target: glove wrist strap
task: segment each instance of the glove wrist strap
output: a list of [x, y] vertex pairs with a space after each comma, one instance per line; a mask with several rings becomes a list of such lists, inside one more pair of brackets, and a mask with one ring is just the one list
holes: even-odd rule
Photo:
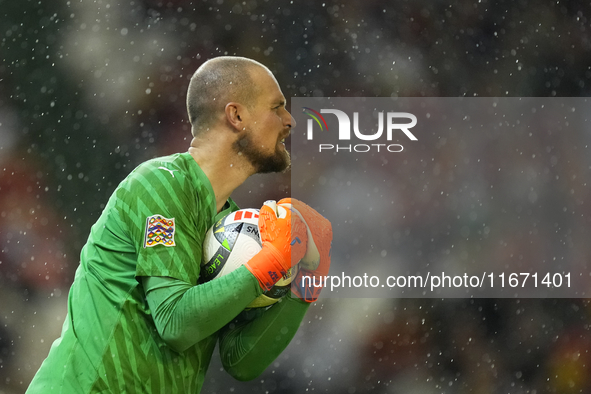
[[286, 262], [282, 254], [273, 245], [264, 243], [261, 251], [258, 253], [245, 264], [246, 268], [254, 275], [262, 289], [266, 291], [272, 288], [282, 277], [287, 272], [286, 265], [289, 267], [289, 262]]

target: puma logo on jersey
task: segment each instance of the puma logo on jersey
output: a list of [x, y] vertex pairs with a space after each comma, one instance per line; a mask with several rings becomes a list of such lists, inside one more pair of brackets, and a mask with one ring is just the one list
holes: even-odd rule
[[162, 169], [167, 171], [170, 172], [171, 175], [174, 179], [174, 175], [173, 171], [178, 171], [176, 170], [171, 170], [165, 167], [161, 166], [159, 167], [158, 168], [158, 169]]

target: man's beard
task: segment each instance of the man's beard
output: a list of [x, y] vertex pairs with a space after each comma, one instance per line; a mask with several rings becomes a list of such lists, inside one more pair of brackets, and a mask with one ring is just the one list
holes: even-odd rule
[[252, 140], [251, 133], [246, 133], [243, 137], [233, 143], [233, 148], [237, 153], [241, 153], [253, 166], [257, 173], [262, 173], [283, 172], [290, 168], [291, 162], [290, 156], [286, 149], [280, 150], [276, 148], [274, 154], [265, 154], [258, 149]]

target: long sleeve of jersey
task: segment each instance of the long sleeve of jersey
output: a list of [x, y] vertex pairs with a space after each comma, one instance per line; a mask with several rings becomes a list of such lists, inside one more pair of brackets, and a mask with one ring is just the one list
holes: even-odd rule
[[256, 279], [246, 268], [242, 267], [229, 274], [206, 283], [195, 286], [177, 279], [162, 277], [144, 277], [142, 281], [148, 302], [157, 330], [166, 343], [179, 353], [219, 330], [233, 319], [253, 300], [263, 292]]
[[142, 280], [145, 289], [147, 301], [152, 313], [157, 330], [168, 345], [177, 351], [182, 351], [220, 330], [220, 353], [223, 365], [230, 375], [240, 380], [250, 380], [259, 375], [285, 348], [294, 336], [309, 305], [299, 300], [287, 297], [267, 310], [257, 308], [242, 314], [247, 305], [262, 293], [257, 280], [244, 266], [229, 274], [206, 283], [195, 286], [176, 279], [159, 277], [146, 277]]
[[223, 366], [228, 373], [238, 380], [252, 380], [262, 373], [288, 345], [297, 331], [304, 316], [310, 304], [288, 295], [267, 310], [253, 310], [249, 313], [254, 314], [254, 318], [246, 316], [248, 312], [242, 314], [235, 320], [222, 329], [219, 350]]

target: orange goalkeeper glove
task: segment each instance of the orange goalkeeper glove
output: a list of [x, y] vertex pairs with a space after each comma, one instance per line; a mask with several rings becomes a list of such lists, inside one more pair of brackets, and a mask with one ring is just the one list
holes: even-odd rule
[[298, 272], [292, 282], [292, 293], [307, 302], [312, 302], [316, 301], [322, 289], [322, 278], [328, 274], [331, 260], [330, 251], [333, 236], [331, 223], [316, 211], [301, 201], [289, 198], [280, 200], [278, 204], [281, 207], [291, 207], [292, 211], [292, 218], [300, 218], [306, 223], [308, 240], [306, 251], [299, 264], [300, 266]]
[[259, 212], [259, 231], [263, 249], [245, 264], [247, 268], [257, 279], [263, 290], [268, 290], [287, 273], [291, 266], [296, 264], [305, 255], [307, 244], [307, 235], [306, 226], [298, 215], [293, 215], [290, 208], [277, 206], [276, 201], [266, 201]]

